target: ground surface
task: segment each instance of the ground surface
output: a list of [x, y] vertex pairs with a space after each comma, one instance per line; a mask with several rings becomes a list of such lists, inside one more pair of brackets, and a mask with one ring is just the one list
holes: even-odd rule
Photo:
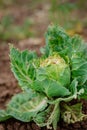
[[[2, 9], [0, 12], [0, 21], [4, 15], [8, 15], [9, 14], [14, 17], [15, 21], [15, 24], [19, 25], [23, 22], [26, 17], [28, 17], [33, 21], [36, 23], [33, 26], [34, 29], [38, 35], [39, 38], [28, 38], [24, 40], [8, 39], [10, 40], [4, 41], [1, 38], [0, 41], [0, 109], [5, 109], [6, 107], [6, 105], [13, 95], [20, 92], [20, 89], [15, 78], [14, 77], [10, 69], [9, 52], [9, 48], [8, 43], [10, 42], [14, 42], [14, 45], [20, 49], [22, 50], [27, 48], [28, 49], [32, 50], [36, 50], [38, 54], [40, 54], [39, 49], [41, 47], [44, 45], [44, 39], [42, 38], [47, 27], [50, 22], [49, 23], [48, 15], [49, 5], [48, 3], [42, 4], [44, 3], [37, 4], [33, 11], [32, 10], [33, 7], [29, 8], [25, 6], [23, 2], [22, 5], [23, 6], [15, 6], [6, 7], [6, 10]], [[29, 123], [24, 123], [14, 119], [10, 119], [10, 120], [3, 122], [0, 123], [0, 130], [46, 130], [46, 128], [40, 128], [34, 123], [33, 122]], [[59, 125], [58, 130], [87, 130], [87, 120], [84, 121], [80, 123], [72, 124], [68, 125], [62, 122], [62, 121], [57, 125]], [[83, 112], [87, 114], [87, 101], [83, 101]], [[87, 31], [86, 28], [83, 34], [82, 34], [86, 40], [87, 35]], [[32, 29], [32, 26], [31, 27]]]

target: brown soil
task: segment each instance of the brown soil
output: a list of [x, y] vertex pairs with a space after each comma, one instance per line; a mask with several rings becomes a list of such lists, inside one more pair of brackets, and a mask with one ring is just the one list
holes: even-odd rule
[[[13, 95], [20, 92], [20, 88], [18, 87], [17, 82], [12, 73], [10, 69], [10, 65], [9, 56], [8, 57], [9, 53], [9, 49], [7, 48], [9, 48], [7, 44], [3, 45], [0, 46], [0, 93], [1, 91], [0, 98], [0, 109], [5, 108], [6, 108], [6, 105]], [[24, 123], [15, 119], [11, 118], [13, 119], [10, 119], [6, 121], [0, 123], [0, 130], [48, 130], [45, 127], [41, 128], [37, 126], [34, 122], [26, 123]], [[31, 39], [26, 41], [25, 41], [18, 43], [20, 44], [15, 44], [15, 46], [16, 46], [22, 50], [23, 49], [27, 48], [33, 50], [31, 49], [35, 49], [36, 50], [38, 54], [40, 54], [39, 52], [39, 48], [44, 45], [44, 40], [42, 39]], [[58, 125], [59, 126], [57, 130], [87, 130], [87, 120], [84, 121], [79, 123], [80, 122], [73, 124], [71, 124], [69, 125], [65, 123], [61, 120]], [[87, 114], [87, 101], [83, 101], [83, 112]], [[43, 44], [40, 43], [42, 42]], [[38, 42], [35, 42], [36, 41]]]
[[[24, 123], [14, 119], [9, 119], [8, 121], [1, 123], [0, 124], [0, 130], [47, 130], [46, 127], [41, 128], [37, 126], [34, 122], [26, 123]], [[68, 125], [63, 122], [60, 122], [59, 127], [58, 126], [57, 130], [74, 130], [72, 129], [77, 130], [87, 130], [87, 121], [84, 121], [84, 122], [72, 124]]]

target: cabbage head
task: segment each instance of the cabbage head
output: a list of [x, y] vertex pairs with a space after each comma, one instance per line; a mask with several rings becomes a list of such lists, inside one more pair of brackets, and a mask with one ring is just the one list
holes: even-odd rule
[[37, 91], [43, 92], [48, 96], [65, 96], [70, 94], [69, 90], [67, 88], [70, 83], [70, 70], [69, 66], [62, 57], [61, 58], [58, 54], [54, 54], [54, 55], [47, 57], [47, 58], [40, 61], [40, 65], [36, 71], [36, 80], [34, 82], [34, 86], [33, 88]]

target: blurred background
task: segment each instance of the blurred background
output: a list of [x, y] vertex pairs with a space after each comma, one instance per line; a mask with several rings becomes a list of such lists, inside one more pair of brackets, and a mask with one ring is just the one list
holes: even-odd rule
[[0, 44], [4, 43], [13, 42], [17, 42], [21, 40], [27, 39], [31, 37], [34, 38], [39, 37], [37, 38], [43, 37], [48, 25], [52, 23], [55, 23], [60, 25], [64, 27], [69, 34], [72, 35], [76, 33], [82, 35], [82, 36], [86, 36], [87, 34], [87, 0], [0, 0]]
[[45, 40], [44, 35], [49, 24], [54, 23], [60, 25], [65, 28], [68, 34], [72, 36], [75, 34], [79, 34], [80, 35], [87, 41], [87, 0], [0, 0], [0, 93], [0, 108], [5, 108], [5, 105], [11, 97], [11, 96], [20, 91], [20, 89], [16, 86], [18, 86], [17, 82], [13, 75], [11, 71], [10, 65], [9, 54], [9, 47], [8, 43], [11, 43], [21, 50], [27, 49], [32, 50], [36, 50], [39, 55], [40, 53], [39, 48], [43, 46], [44, 46]]

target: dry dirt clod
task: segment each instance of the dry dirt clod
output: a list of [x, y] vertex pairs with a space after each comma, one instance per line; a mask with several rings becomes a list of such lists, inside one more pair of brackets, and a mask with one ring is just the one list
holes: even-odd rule
[[32, 123], [32, 130], [41, 130], [40, 126], [39, 128], [35, 123]]
[[13, 130], [13, 126], [9, 124], [8, 123], [7, 130]]
[[73, 125], [73, 127], [78, 129], [82, 127], [81, 126], [80, 123], [75, 123], [75, 125]]
[[26, 130], [26, 126], [25, 125], [21, 125], [23, 126], [20, 126], [19, 130]]
[[3, 125], [0, 125], [0, 130], [4, 130], [4, 129]]
[[27, 130], [31, 130], [31, 127], [28, 123], [27, 126]]

